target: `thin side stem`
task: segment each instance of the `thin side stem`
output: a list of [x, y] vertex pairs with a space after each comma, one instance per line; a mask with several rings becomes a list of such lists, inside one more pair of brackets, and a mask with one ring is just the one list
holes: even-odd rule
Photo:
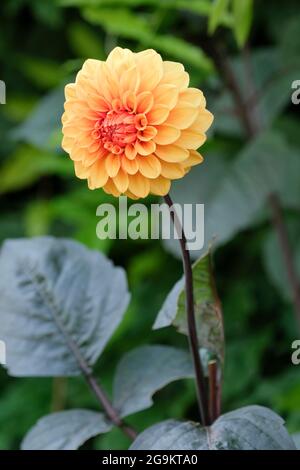
[[88, 384], [96, 396], [96, 397], [102, 406], [108, 418], [117, 426], [129, 437], [134, 440], [137, 435], [136, 432], [123, 421], [114, 408], [103, 389], [99, 384], [94, 376], [91, 368], [82, 354], [80, 348], [66, 329], [61, 319], [60, 310], [54, 300], [45, 283], [37, 282], [38, 272], [34, 274], [31, 269], [31, 282], [35, 285], [37, 290], [45, 302], [53, 316], [54, 321], [57, 327], [65, 339], [66, 344], [73, 355], [80, 369]]
[[300, 284], [297, 275], [293, 259], [293, 254], [290, 246], [288, 234], [284, 221], [279, 199], [276, 194], [271, 194], [269, 197], [269, 202], [272, 212], [273, 224], [276, 229], [277, 234], [279, 243], [281, 247], [282, 253], [286, 268], [288, 278], [291, 288], [293, 297], [293, 301], [295, 309], [296, 320], [300, 329]]
[[134, 440], [137, 436], [136, 431], [131, 427], [126, 424], [119, 416], [116, 410], [115, 410], [105, 392], [99, 383], [92, 374], [88, 372], [89, 373], [84, 373], [85, 378], [91, 389], [94, 393], [99, 402], [101, 403], [104, 409], [106, 414], [112, 422], [124, 432], [130, 439]]
[[218, 387], [218, 376], [217, 378], [218, 371], [217, 360], [213, 360], [208, 363], [209, 386], [209, 404], [210, 418], [210, 422], [212, 423], [218, 418], [219, 414], [219, 406], [218, 402], [219, 398]]
[[209, 425], [208, 406], [207, 393], [204, 374], [200, 358], [195, 316], [194, 305], [193, 278], [190, 255], [186, 245], [186, 239], [183, 227], [182, 227], [170, 196], [166, 195], [164, 198], [170, 209], [171, 216], [178, 235], [181, 249], [185, 280], [186, 302], [186, 306], [188, 329], [189, 344], [194, 366], [196, 379], [196, 390], [201, 422], [203, 426]]
[[135, 430], [129, 426], [119, 417], [118, 412], [114, 408], [102, 387], [96, 379], [93, 374], [91, 369], [81, 354], [75, 343], [70, 340], [69, 342], [69, 346], [72, 351], [83, 374], [83, 375], [91, 389], [102, 406], [108, 418], [118, 427], [129, 437], [133, 440], [138, 436]]
[[[237, 114], [244, 129], [248, 139], [254, 138], [263, 130], [259, 113], [258, 105], [258, 101], [259, 96], [256, 91], [252, 73], [250, 49], [248, 47], [243, 55], [245, 63], [248, 79], [252, 83], [251, 90], [253, 101], [249, 107], [242, 94], [236, 77], [231, 64], [224, 50], [211, 42], [209, 46], [211, 55], [219, 72], [232, 95], [236, 106]], [[290, 243], [288, 234], [281, 209], [280, 199], [278, 195], [270, 194], [268, 198], [269, 205], [272, 216], [272, 222], [277, 234], [281, 247], [286, 271], [288, 279], [293, 295], [293, 302], [295, 314], [297, 321], [300, 327], [300, 292], [299, 281], [294, 263], [293, 254]]]

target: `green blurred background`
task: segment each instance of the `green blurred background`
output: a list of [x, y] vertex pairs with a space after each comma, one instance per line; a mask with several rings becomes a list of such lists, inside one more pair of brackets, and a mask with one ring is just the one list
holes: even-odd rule
[[[294, 261], [300, 276], [299, 223], [300, 195], [300, 161], [299, 108], [291, 103], [291, 82], [300, 78], [300, 9], [298, 0], [256, 2], [247, 1], [229, 2], [158, 0], [3, 0], [0, 7], [0, 79], [6, 81], [7, 103], [0, 106], [1, 119], [0, 174], [0, 239], [47, 234], [75, 238], [90, 247], [101, 250], [127, 271], [132, 299], [127, 315], [97, 365], [97, 374], [110, 391], [115, 364], [127, 350], [146, 343], [171, 344], [186, 347], [186, 339], [172, 330], [151, 331], [151, 326], [166, 295], [182, 272], [180, 260], [158, 241], [101, 241], [96, 238], [96, 208], [102, 201], [117, 202], [100, 191], [89, 191], [85, 182], [74, 178], [71, 160], [60, 150], [61, 133], [60, 118], [62, 113], [64, 84], [72, 80], [86, 58], [104, 59], [113, 47], [120, 45], [136, 50], [153, 47], [166, 59], [183, 62], [190, 74], [192, 85], [204, 89], [209, 107], [215, 113], [215, 124], [203, 151], [207, 162], [181, 182], [174, 184], [173, 198], [181, 201], [186, 189], [189, 200], [205, 203], [212, 230], [215, 225], [221, 233], [214, 257], [216, 279], [223, 306], [226, 338], [226, 360], [223, 402], [223, 411], [254, 403], [269, 406], [285, 418], [290, 433], [300, 432], [300, 368], [291, 364], [291, 342], [300, 336], [280, 251], [267, 203], [267, 195], [275, 189], [279, 194], [292, 245]], [[82, 379], [13, 379], [0, 369], [0, 449], [17, 449], [24, 434], [41, 416], [51, 411], [74, 407], [98, 407]], [[154, 407], [133, 416], [128, 420], [141, 430], [153, 423], [171, 417], [195, 418], [196, 408], [193, 382], [187, 380], [174, 383], [156, 394]], [[218, 43], [235, 74], [246, 112], [255, 99], [255, 121], [267, 135], [263, 150], [255, 135], [247, 135], [240, 122], [240, 116], [213, 54]], [[118, 429], [94, 439], [84, 447], [96, 449], [119, 449], [128, 447], [128, 442]], [[248, 80], [251, 68], [254, 76], [254, 92]]]

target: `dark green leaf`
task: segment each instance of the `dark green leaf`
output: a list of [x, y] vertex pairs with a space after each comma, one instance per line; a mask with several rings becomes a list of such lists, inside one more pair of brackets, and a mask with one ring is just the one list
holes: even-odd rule
[[226, 414], [220, 417], [209, 429], [201, 427], [199, 424], [190, 422], [182, 422], [171, 420], [154, 425], [139, 435], [131, 447], [132, 450], [295, 450], [296, 448], [292, 439], [288, 434], [285, 428], [283, 419], [272, 411], [266, 408], [259, 406], [248, 406]]
[[192, 378], [194, 375], [193, 367], [189, 353], [183, 350], [167, 346], [150, 345], [138, 348], [125, 355], [120, 362], [117, 368], [114, 383], [114, 404], [122, 417], [149, 408], [152, 404], [152, 398], [153, 394], [171, 382], [184, 378]]
[[50, 237], [37, 237], [39, 238], [11, 240], [5, 242], [0, 255], [0, 303], [1, 337], [7, 344], [7, 369], [12, 376], [72, 376], [80, 373], [79, 361], [84, 360], [89, 367], [95, 363], [123, 316], [129, 300], [125, 273], [121, 268], [117, 268], [103, 255], [98, 252], [88, 250], [81, 244], [65, 239], [57, 239]]
[[22, 443], [22, 450], [76, 450], [89, 439], [101, 433], [106, 433], [112, 428], [112, 424], [106, 419], [103, 413], [98, 413], [93, 411], [81, 409], [77, 409], [54, 413], [41, 418], [31, 430], [26, 435]]
[[[222, 315], [220, 303], [217, 297], [211, 265], [211, 259], [209, 253], [197, 260], [193, 266], [194, 295], [195, 301], [195, 312], [199, 345], [200, 348], [204, 348], [208, 350], [219, 359], [221, 363], [223, 362], [224, 348], [224, 337]], [[184, 286], [184, 280], [180, 279], [175, 285], [169, 294], [158, 315], [153, 328], [157, 329], [172, 325], [176, 327], [180, 333], [188, 334], [187, 318], [185, 302], [186, 296]]]

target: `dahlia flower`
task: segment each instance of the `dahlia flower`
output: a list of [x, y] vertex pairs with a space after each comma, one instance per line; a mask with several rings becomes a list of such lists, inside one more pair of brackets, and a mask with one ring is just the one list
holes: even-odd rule
[[106, 192], [117, 196], [124, 194], [132, 198], [146, 197], [149, 193], [163, 196], [169, 192], [171, 181], [181, 178], [194, 166], [204, 161], [202, 157], [196, 150], [207, 140], [205, 133], [213, 121], [213, 116], [206, 108], [206, 101], [201, 90], [189, 87], [189, 76], [182, 64], [163, 60], [159, 54], [153, 50], [147, 50], [137, 53], [117, 47], [109, 55], [106, 62], [92, 59], [86, 60], [75, 81], [65, 87], [65, 111], [62, 118], [64, 135], [62, 146], [74, 162], [75, 174], [82, 179], [87, 179], [90, 189], [102, 188]]

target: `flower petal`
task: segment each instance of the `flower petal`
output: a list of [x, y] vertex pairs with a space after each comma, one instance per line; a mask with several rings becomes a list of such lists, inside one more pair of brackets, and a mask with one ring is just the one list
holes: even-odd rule
[[192, 106], [188, 103], [184, 104], [179, 105], [181, 106], [176, 106], [170, 113], [166, 122], [167, 125], [173, 126], [179, 129], [185, 129], [191, 126], [197, 117], [198, 113], [198, 108]]
[[156, 105], [160, 104], [166, 106], [170, 109], [174, 108], [177, 102], [178, 98], [178, 88], [173, 84], [162, 84], [155, 88], [152, 92]]
[[198, 89], [194, 88], [188, 88], [179, 94], [179, 100], [184, 102], [189, 103], [194, 106], [200, 106], [204, 108], [206, 104], [206, 101], [202, 91]]
[[177, 146], [170, 144], [172, 145], [163, 146], [157, 145], [155, 154], [162, 160], [168, 162], [181, 162], [187, 159], [189, 155], [189, 153], [187, 150]]
[[146, 156], [152, 154], [154, 151], [155, 153], [156, 146], [155, 141], [154, 143], [151, 139], [150, 141], [137, 141], [135, 145], [136, 148], [139, 155]]
[[200, 132], [196, 132], [190, 129], [185, 129], [187, 130], [182, 130], [181, 133], [180, 138], [174, 143], [177, 145], [184, 148], [189, 149], [193, 149], [195, 150], [201, 146], [206, 140], [206, 136], [205, 134]]
[[162, 124], [164, 125], [161, 125], [157, 126], [157, 134], [154, 138], [154, 142], [161, 145], [165, 145], [170, 144], [176, 141], [180, 136], [180, 130], [174, 127], [167, 125]]
[[137, 153], [137, 151], [136, 147], [132, 144], [127, 144], [125, 148], [125, 154], [128, 159], [132, 160], [136, 157]]
[[124, 171], [129, 174], [131, 175], [136, 174], [139, 168], [138, 164], [137, 159], [129, 160], [131, 159], [126, 158], [126, 156], [123, 156], [121, 159], [121, 165]]
[[119, 197], [121, 193], [118, 190], [115, 185], [112, 179], [110, 177], [107, 182], [103, 187], [102, 189], [108, 194], [112, 194], [115, 197]]
[[147, 91], [140, 93], [137, 97], [137, 113], [141, 113], [143, 114], [147, 113], [152, 109], [154, 102], [153, 94], [149, 91]]
[[121, 165], [120, 158], [118, 155], [110, 154], [106, 157], [105, 162], [105, 168], [108, 175], [108, 176], [112, 178], [116, 176], [117, 175]]
[[131, 92], [136, 93], [137, 90], [140, 82], [140, 75], [138, 70], [136, 66], [133, 66], [124, 72], [121, 77], [120, 82], [120, 95], [122, 96], [124, 92], [129, 91], [133, 91]]
[[137, 159], [140, 173], [144, 176], [148, 178], [156, 178], [160, 175], [161, 169], [161, 164], [159, 160], [155, 155], [152, 154], [145, 157], [138, 156]]
[[161, 175], [166, 178], [171, 179], [177, 179], [181, 178], [185, 175], [185, 171], [181, 163], [174, 163], [162, 162], [161, 168]]
[[147, 119], [149, 124], [152, 125], [157, 125], [161, 124], [165, 122], [169, 115], [169, 109], [167, 106], [161, 105], [157, 105], [152, 108], [150, 112], [147, 113]]
[[170, 61], [163, 61], [163, 71], [164, 71], [162, 80], [161, 80], [160, 84], [166, 84], [164, 83], [170, 84], [170, 83], [176, 86], [179, 91], [182, 91], [188, 87], [189, 83], [189, 76], [187, 72], [185, 72], [183, 65], [179, 63]]
[[200, 109], [200, 110], [196, 119], [193, 123], [190, 130], [195, 131], [202, 132], [206, 132], [211, 125], [214, 119], [214, 117], [211, 112], [210, 112], [206, 109]]
[[150, 180], [150, 190], [151, 194], [162, 196], [166, 195], [169, 192], [171, 184], [170, 180], [165, 178], [161, 176], [153, 180]]
[[139, 92], [150, 91], [154, 89], [160, 81], [163, 75], [163, 62], [161, 56], [157, 52], [152, 49], [149, 49], [135, 54], [135, 58], [140, 74], [140, 83]]
[[150, 184], [149, 180], [139, 173], [137, 173], [137, 174], [129, 176], [129, 184], [128, 188], [131, 193], [136, 196], [141, 198], [145, 197], [149, 194], [150, 188]]
[[183, 162], [182, 165], [184, 168], [188, 168], [202, 163], [204, 159], [203, 159], [202, 155], [195, 151], [196, 150], [191, 150], [189, 154], [189, 155], [188, 159]]
[[137, 136], [140, 141], [148, 141], [152, 139], [156, 136], [157, 132], [157, 131], [156, 127], [152, 126], [147, 126], [145, 129], [138, 131]]
[[118, 173], [113, 179], [113, 181], [118, 191], [120, 191], [120, 193], [123, 193], [128, 189], [129, 179], [127, 174], [121, 167]]
[[90, 172], [88, 180], [88, 185], [90, 189], [94, 189], [99, 188], [106, 184], [106, 183], [108, 179], [108, 175], [105, 168], [105, 159], [101, 158], [96, 161], [90, 168]]
[[74, 164], [75, 173], [77, 177], [81, 179], [85, 179], [88, 177], [90, 173], [90, 169], [86, 167], [79, 161], [75, 161]]

